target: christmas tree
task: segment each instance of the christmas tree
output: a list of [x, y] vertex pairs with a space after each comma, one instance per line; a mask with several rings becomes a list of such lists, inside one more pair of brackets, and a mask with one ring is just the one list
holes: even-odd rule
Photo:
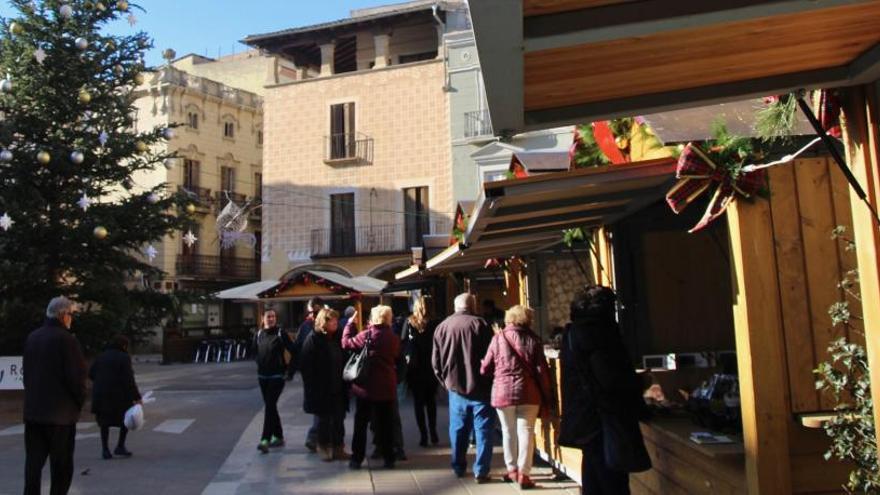
[[135, 179], [154, 168], [173, 164], [174, 157], [154, 151], [152, 145], [173, 137], [173, 129], [161, 128], [135, 133], [134, 88], [145, 80], [144, 52], [152, 43], [144, 32], [119, 37], [107, 34], [107, 24], [119, 19], [135, 20], [127, 1], [51, 0], [37, 1], [11, 0], [17, 16], [0, 21], [0, 101], [0, 325], [0, 355], [18, 352], [27, 333], [41, 323], [47, 301], [55, 295], [66, 295], [80, 303], [80, 312], [72, 327], [86, 347], [93, 349], [112, 333], [121, 331], [138, 340], [163, 319], [171, 305], [170, 297], [152, 290], [150, 281], [161, 275], [150, 263], [156, 252], [151, 244], [187, 224], [187, 200], [166, 190], [165, 185], [145, 189]]

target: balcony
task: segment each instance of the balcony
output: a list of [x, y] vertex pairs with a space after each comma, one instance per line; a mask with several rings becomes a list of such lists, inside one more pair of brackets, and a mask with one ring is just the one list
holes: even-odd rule
[[183, 254], [177, 256], [176, 265], [176, 272], [178, 276], [190, 276], [202, 278], [243, 280], [244, 281], [254, 281], [259, 280], [259, 268], [253, 258], [242, 258], [205, 255], [191, 255]]
[[373, 139], [361, 133], [344, 133], [325, 136], [324, 141], [325, 155], [324, 162], [327, 164], [367, 164], [372, 163], [373, 155]]
[[262, 196], [256, 196], [250, 198], [252, 208], [249, 213], [249, 218], [253, 220], [257, 220], [261, 219], [262, 213]]
[[472, 138], [493, 136], [493, 130], [488, 109], [468, 112], [464, 113], [465, 121], [465, 127], [464, 134], [465, 138]]
[[448, 221], [443, 220], [428, 222], [420, 229], [413, 227], [407, 228], [402, 224], [364, 226], [356, 227], [353, 231], [340, 229], [314, 229], [311, 233], [311, 257], [338, 257], [389, 254], [400, 254], [409, 253], [411, 248], [423, 246], [422, 236], [441, 233], [448, 234], [450, 229]]
[[178, 191], [187, 195], [192, 201], [196, 207], [204, 210], [210, 207], [214, 200], [210, 189], [197, 186], [187, 185], [178, 186]]
[[222, 191], [217, 191], [215, 194], [216, 201], [220, 210], [225, 207], [229, 199], [230, 199], [240, 206], [244, 205], [247, 199], [246, 195], [232, 192]]

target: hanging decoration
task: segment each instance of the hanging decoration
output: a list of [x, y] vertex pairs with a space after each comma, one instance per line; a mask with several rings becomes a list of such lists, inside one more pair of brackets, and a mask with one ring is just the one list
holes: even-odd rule
[[13, 159], [13, 155], [11, 151], [7, 149], [3, 149], [0, 153], [0, 162], [4, 162], [7, 163], [12, 161]]
[[88, 40], [82, 37], [79, 37], [75, 39], [74, 43], [77, 49], [81, 51], [87, 50], [86, 49], [88, 48], [89, 44]]
[[183, 237], [183, 241], [188, 248], [191, 248], [198, 240], [198, 239], [193, 233], [191, 230], [188, 230], [186, 234]]
[[761, 156], [753, 151], [750, 139], [730, 136], [723, 124], [715, 123], [713, 133], [716, 137], [714, 143], [707, 143], [706, 150], [694, 143], [689, 143], [684, 149], [679, 157], [676, 175], [678, 182], [666, 195], [667, 202], [676, 215], [705, 193], [712, 190], [712, 196], [703, 217], [688, 233], [698, 232], [724, 213], [729, 205], [738, 197], [749, 198], [766, 188], [767, 178], [766, 171], [762, 169], [749, 172], [743, 171], [744, 165]]
[[72, 152], [71, 153], [69, 158], [72, 163], [78, 165], [82, 164], [84, 160], [84, 154], [80, 151], [77, 150]]
[[106, 238], [109, 234], [108, 230], [104, 227], [102, 226], [98, 226], [94, 228], [93, 233], [94, 237], [98, 239], [98, 240], [102, 240]]
[[87, 212], [88, 208], [90, 207], [92, 203], [92, 199], [87, 196], [86, 192], [83, 192], [83, 194], [81, 198], [77, 201], [77, 205], [85, 212]]
[[39, 152], [38, 151], [36, 158], [39, 163], [43, 165], [45, 165], [49, 164], [51, 160], [51, 156], [47, 151], [43, 150]]
[[823, 129], [832, 137], [841, 138], [840, 119], [841, 105], [839, 89], [823, 89], [809, 92], [802, 90], [781, 95], [768, 96], [763, 99], [764, 107], [756, 113], [755, 129], [759, 137], [766, 142], [789, 139], [794, 134], [798, 119], [798, 99], [804, 97], [809, 101]]
[[156, 257], [158, 253], [157, 249], [151, 244], [144, 249], [144, 255], [148, 258], [149, 262], [153, 263], [153, 261]]
[[0, 81], [0, 92], [6, 93], [10, 93], [11, 92], [13, 88], [13, 84], [11, 80], [7, 77], [7, 78]]
[[47, 57], [47, 54], [43, 48], [37, 48], [34, 52], [34, 57], [38, 64], [43, 65], [44, 62]]
[[134, 27], [137, 23], [138, 19], [137, 18], [134, 14], [130, 14], [127, 16], [127, 20], [130, 26]]
[[4, 231], [4, 232], [9, 230], [15, 222], [9, 217], [8, 213], [4, 213], [0, 218], [0, 226]]
[[73, 8], [68, 4], [63, 4], [59, 9], [59, 13], [61, 17], [65, 19], [69, 19], [72, 17], [73, 13]]
[[147, 201], [151, 204], [155, 204], [159, 202], [160, 201], [160, 197], [157, 193], [153, 192], [151, 192], [147, 197]]
[[99, 142], [102, 147], [106, 145], [106, 144], [109, 140], [109, 134], [105, 131], [102, 130], [98, 137]]
[[591, 124], [576, 126], [572, 145], [569, 150], [569, 157], [572, 168], [592, 167], [610, 164], [623, 164], [633, 161], [674, 156], [672, 148], [665, 147], [658, 137], [653, 133], [643, 118], [638, 116], [595, 122]]

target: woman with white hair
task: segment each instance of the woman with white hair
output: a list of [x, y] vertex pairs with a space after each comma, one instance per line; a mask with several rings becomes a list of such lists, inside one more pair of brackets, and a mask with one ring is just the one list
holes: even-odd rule
[[534, 426], [542, 404], [549, 405], [550, 389], [549, 371], [540, 339], [531, 329], [533, 310], [517, 304], [506, 312], [504, 320], [506, 327], [495, 335], [481, 364], [481, 374], [494, 376], [491, 405], [497, 409], [502, 431], [504, 457], [507, 470], [503, 480], [516, 482], [524, 489], [534, 488], [535, 484], [530, 478], [535, 440]]
[[397, 381], [395, 363], [400, 351], [400, 339], [393, 332], [391, 326], [393, 315], [392, 309], [388, 306], [379, 305], [372, 308], [368, 327], [358, 334], [356, 326], [356, 314], [352, 316], [345, 328], [342, 338], [342, 349], [358, 351], [366, 346], [369, 352], [368, 357], [367, 375], [361, 384], [352, 384], [352, 390], [357, 399], [352, 442], [352, 455], [349, 465], [350, 469], [360, 469], [365, 456], [367, 427], [373, 421], [377, 440], [377, 445], [384, 459], [384, 467], [391, 469], [395, 464], [395, 455], [393, 449], [393, 429], [392, 421], [396, 399], [396, 389]]

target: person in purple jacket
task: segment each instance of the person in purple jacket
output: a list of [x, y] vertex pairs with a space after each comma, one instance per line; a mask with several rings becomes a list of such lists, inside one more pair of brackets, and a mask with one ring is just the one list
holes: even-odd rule
[[395, 457], [393, 446], [393, 426], [392, 421], [396, 399], [397, 376], [395, 366], [400, 350], [400, 338], [393, 333], [391, 326], [393, 315], [392, 309], [387, 306], [379, 305], [372, 308], [368, 327], [358, 334], [356, 325], [357, 313], [353, 315], [346, 326], [342, 338], [342, 349], [357, 351], [362, 349], [365, 345], [369, 346], [367, 376], [362, 385], [352, 383], [352, 390], [357, 399], [352, 442], [352, 455], [349, 465], [350, 469], [360, 469], [365, 456], [367, 427], [370, 423], [374, 422], [377, 445], [384, 459], [384, 466], [390, 469], [395, 467]]

